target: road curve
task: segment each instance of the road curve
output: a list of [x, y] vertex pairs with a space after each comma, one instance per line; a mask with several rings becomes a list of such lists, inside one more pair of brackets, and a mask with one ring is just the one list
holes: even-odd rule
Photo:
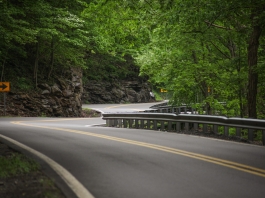
[[[97, 198], [150, 197], [186, 198], [193, 197], [264, 197], [265, 191], [265, 147], [217, 140], [187, 135], [157, 131], [98, 127], [92, 125], [104, 123], [103, 119], [97, 118], [86, 119], [82, 118], [0, 118], [0, 134], [4, 135], [24, 144], [47, 156], [62, 166], [74, 176], [87, 189]], [[141, 104], [127, 104], [122, 106], [113, 104], [93, 107], [105, 112], [142, 110], [149, 107]]]

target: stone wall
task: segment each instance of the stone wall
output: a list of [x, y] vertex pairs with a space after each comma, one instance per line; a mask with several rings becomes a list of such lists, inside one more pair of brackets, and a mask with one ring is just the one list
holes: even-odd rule
[[99, 104], [110, 103], [139, 103], [152, 102], [156, 99], [150, 96], [151, 89], [149, 83], [140, 81], [141, 80], [135, 80], [133, 81], [121, 81], [111, 82], [113, 83], [108, 82], [88, 81], [88, 82], [84, 84], [84, 92], [82, 98], [83, 103]]
[[[73, 68], [67, 72], [64, 78], [59, 78], [55, 79], [55, 83], [49, 85], [45, 83], [38, 84], [38, 88], [36, 91], [28, 93], [22, 92], [12, 92], [7, 93], [7, 108], [6, 115], [27, 116], [54, 116], [67, 117], [82, 116], [82, 107], [81, 98], [83, 90], [82, 85], [82, 70], [75, 68]], [[3, 115], [3, 108], [1, 108], [0, 114]]]

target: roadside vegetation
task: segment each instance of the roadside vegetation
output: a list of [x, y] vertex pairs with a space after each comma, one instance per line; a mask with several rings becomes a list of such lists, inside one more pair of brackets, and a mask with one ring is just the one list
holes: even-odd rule
[[[260, 118], [265, 119], [265, 0], [200, 0], [110, 0], [67, 0], [63, 1], [33, 0], [14, 1], [0, 0], [0, 82], [11, 81], [11, 91], [27, 92], [38, 89], [38, 84], [42, 83], [53, 84], [59, 76], [63, 78], [70, 67], [77, 67], [83, 70], [83, 84], [90, 80], [95, 80], [111, 82], [117, 79], [132, 79], [138, 75], [152, 83], [157, 100], [168, 99], [175, 105], [185, 104], [199, 107], [206, 106], [208, 112], [218, 111], [229, 116]], [[9, 151], [13, 154], [0, 157], [0, 192], [18, 193], [16, 197], [20, 197], [28, 185], [25, 181], [35, 181], [35, 174], [39, 174], [39, 166], [20, 154]], [[84, 118], [101, 115], [89, 109], [83, 109]], [[168, 90], [167, 95], [159, 92], [160, 88]], [[24, 181], [25, 186], [18, 186], [17, 181]], [[45, 177], [41, 175], [44, 179], [37, 186], [47, 183]], [[21, 191], [14, 190], [12, 186], [17, 186]], [[0, 196], [7, 198], [7, 193]], [[234, 134], [234, 130], [229, 133]]]
[[101, 115], [101, 113], [92, 109], [88, 108], [84, 108], [82, 109], [83, 113], [83, 116], [86, 117], [100, 117]]
[[39, 165], [35, 162], [34, 161], [27, 158], [23, 155], [19, 153], [12, 153], [11, 155], [7, 156], [0, 156], [0, 178], [6, 178], [11, 177], [15, 175], [21, 175], [26, 174], [32, 171], [36, 171], [39, 170]]
[[38, 83], [52, 83], [60, 76], [64, 76], [69, 67], [79, 67], [84, 71], [83, 82], [91, 80], [113, 81], [117, 79], [126, 79], [139, 74], [150, 81], [154, 88], [162, 88], [168, 90], [171, 103], [178, 105], [184, 103], [190, 105], [204, 104], [210, 114], [214, 110], [225, 112], [230, 116], [258, 118], [265, 118], [265, 52], [265, 39], [264, 35], [265, 23], [264, 1], [252, 0], [223, 0], [202, 1], [192, 0], [155, 0], [151, 3], [147, 1], [129, 0], [79, 0], [58, 2], [45, 0], [45, 1], [26, 0], [22, 1], [6, 1], [0, 0], [0, 67], [0, 81], [12, 81], [12, 90], [25, 91], [37, 89]]
[[28, 197], [51, 198], [65, 198], [64, 194], [58, 189], [53, 180], [49, 178], [43, 173], [39, 164], [33, 160], [20, 153], [15, 151], [9, 147], [4, 144], [0, 143], [0, 197], [6, 198], [21, 197]]

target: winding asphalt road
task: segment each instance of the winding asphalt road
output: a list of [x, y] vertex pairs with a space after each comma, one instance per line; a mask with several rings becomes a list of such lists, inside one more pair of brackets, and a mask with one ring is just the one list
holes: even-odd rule
[[[174, 133], [146, 130], [111, 128], [96, 126], [105, 122], [100, 118], [0, 118], [0, 129], [1, 139], [7, 141], [4, 137], [10, 138], [37, 151], [65, 168], [73, 178], [69, 177], [71, 182], [76, 178], [91, 195], [81, 193], [76, 195], [82, 198], [92, 197], [101, 198], [206, 198], [230, 197], [235, 198], [254, 198], [265, 198], [265, 147], [218, 140]], [[120, 105], [110, 104], [108, 105], [83, 105], [84, 108], [89, 107], [105, 112], [112, 112], [137, 111], [146, 109], [153, 104], [128, 104]], [[70, 183], [70, 188], [76, 193], [75, 186]], [[68, 197], [74, 197], [74, 193], [69, 193]]]

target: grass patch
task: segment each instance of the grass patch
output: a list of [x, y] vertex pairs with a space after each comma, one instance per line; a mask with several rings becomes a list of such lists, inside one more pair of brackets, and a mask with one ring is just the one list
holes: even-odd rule
[[155, 96], [156, 101], [162, 101], [165, 99], [161, 96], [163, 95], [158, 91], [154, 90], [152, 91]]
[[98, 112], [92, 109], [88, 108], [83, 108], [82, 110], [84, 115], [87, 117], [100, 117], [101, 113]]
[[12, 155], [8, 156], [0, 156], [0, 178], [7, 178], [15, 175], [19, 175], [31, 172], [31, 171], [35, 171], [40, 169], [40, 165], [34, 161], [19, 153], [13, 153]]

